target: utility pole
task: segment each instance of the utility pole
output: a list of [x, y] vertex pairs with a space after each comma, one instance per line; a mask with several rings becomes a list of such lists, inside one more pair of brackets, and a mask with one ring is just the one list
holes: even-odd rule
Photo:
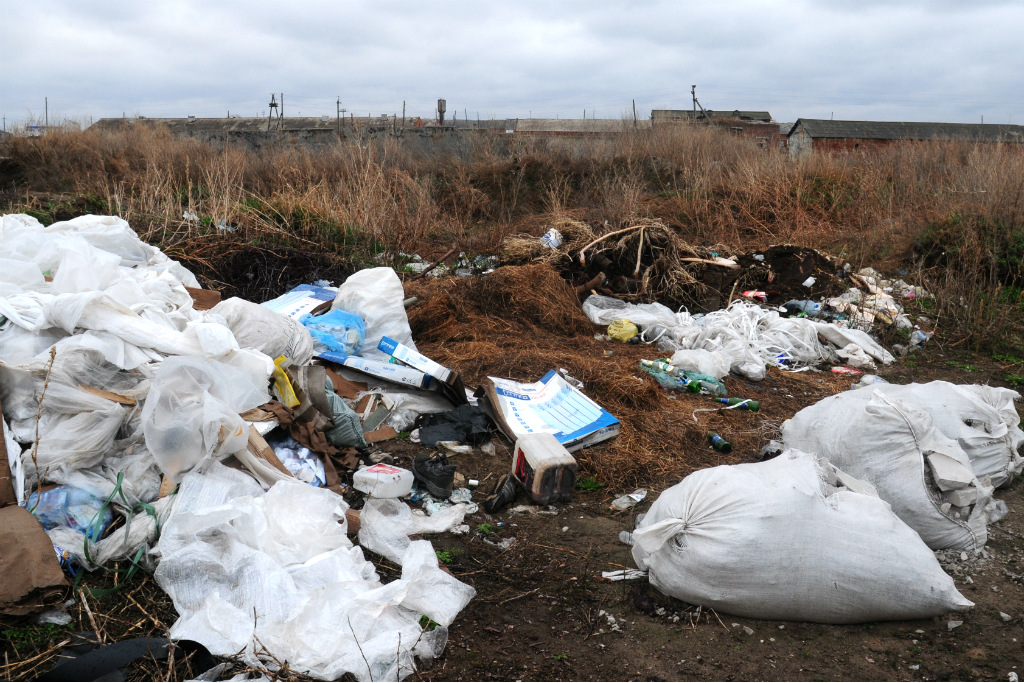
[[268, 105], [269, 109], [268, 114], [268, 126], [267, 131], [269, 132], [271, 128], [271, 124], [273, 119], [274, 114], [278, 108], [278, 104], [274, 93], [272, 93], [271, 100]]
[[406, 102], [407, 101], [403, 100], [403, 105], [402, 126], [402, 130], [403, 134], [404, 134], [406, 123]]
[[695, 91], [696, 85], [692, 85], [691, 88], [692, 103], [693, 108], [692, 111], [692, 121], [696, 124], [696, 100]]
[[280, 110], [279, 121], [283, 120], [284, 116], [284, 96], [283, 91], [280, 95]]
[[48, 131], [48, 97], [44, 97], [44, 136]]
[[637, 125], [637, 115], [636, 108], [635, 99], [632, 100], [633, 107], [634, 125], [634, 129], [636, 129]]
[[340, 94], [337, 99], [336, 110], [337, 132], [340, 138], [341, 132], [341, 128], [340, 115], [341, 111], [340, 104]]

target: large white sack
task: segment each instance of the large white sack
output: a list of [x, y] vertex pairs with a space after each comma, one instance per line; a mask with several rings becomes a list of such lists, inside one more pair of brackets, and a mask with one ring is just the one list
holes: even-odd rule
[[[958, 548], [980, 551], [987, 540], [987, 523], [1000, 517], [990, 505], [992, 487], [983, 485], [973, 474], [969, 459], [958, 444], [941, 433], [929, 415], [896, 398], [877, 391], [877, 384], [860, 390], [844, 392], [824, 399], [800, 411], [782, 426], [783, 440], [786, 445], [827, 459], [842, 470], [873, 485], [898, 516], [918, 533], [927, 545], [935, 549]], [[927, 458], [932, 455], [951, 459], [963, 469], [969, 482], [961, 491], [973, 490], [978, 502], [969, 506], [954, 509], [934, 484]]]
[[307, 329], [295, 319], [273, 311], [266, 307], [236, 297], [232, 297], [217, 304], [208, 312], [224, 319], [242, 348], [254, 348], [274, 359], [284, 354], [296, 365], [307, 365], [312, 358], [314, 352], [313, 341]]
[[874, 389], [911, 405], [930, 415], [935, 425], [942, 434], [956, 441], [969, 457], [974, 472], [981, 481], [987, 476], [995, 488], [1007, 485], [1024, 470], [1024, 461], [1018, 450], [1024, 441], [1024, 434], [1019, 427], [1020, 418], [1014, 405], [1014, 399], [1019, 397], [1018, 393], [1010, 389], [980, 385], [956, 385], [941, 380], [923, 384], [874, 384]]
[[378, 350], [378, 344], [383, 337], [387, 336], [412, 349], [416, 350], [404, 305], [404, 289], [400, 279], [393, 269], [386, 267], [378, 267], [359, 271], [350, 276], [339, 288], [331, 309], [338, 309], [357, 315], [363, 319], [366, 325], [366, 336], [359, 355], [374, 358], [389, 358], [390, 354]]
[[[767, 462], [716, 467], [695, 472], [660, 495], [633, 535], [633, 555], [639, 567], [648, 569], [650, 583], [665, 593], [685, 601], [739, 616], [763, 619], [841, 623], [927, 618], [974, 606], [958, 592], [922, 539], [864, 486], [811, 455], [790, 450]], [[866, 494], [835, 486], [845, 480]]]

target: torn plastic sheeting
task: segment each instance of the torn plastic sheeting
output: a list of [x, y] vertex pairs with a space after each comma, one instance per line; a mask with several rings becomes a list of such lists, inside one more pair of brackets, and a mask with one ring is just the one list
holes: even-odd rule
[[769, 461], [699, 470], [661, 494], [633, 534], [633, 556], [641, 569], [648, 569], [652, 585], [667, 594], [687, 602], [750, 618], [842, 624], [932, 617], [974, 606], [957, 591], [933, 554], [913, 529], [900, 521], [882, 499], [841, 486], [836, 470], [826, 461], [792, 449]]
[[[204, 473], [187, 474], [178, 495], [182, 498], [156, 548], [162, 558], [154, 576], [171, 598], [181, 616], [171, 629], [171, 638], [196, 640], [220, 656], [240, 655], [247, 663], [269, 667], [286, 660], [292, 670], [334, 681], [348, 672], [360, 680], [398, 680], [413, 673], [415, 655], [436, 656], [443, 647], [447, 625], [474, 594], [474, 590], [440, 571], [428, 542], [410, 547], [402, 579], [383, 586], [373, 567], [345, 536], [345, 502], [331, 491], [283, 481], [266, 492], [237, 496], [252, 488], [222, 466], [213, 463]], [[418, 625], [421, 613], [443, 626], [428, 634]]]
[[[52, 382], [46, 389], [44, 408], [39, 421], [39, 437], [34, 460], [25, 456], [23, 463], [27, 479], [32, 480], [39, 474], [44, 474], [49, 481], [65, 483], [70, 472], [96, 465], [111, 452], [117, 434], [128, 411], [125, 407], [75, 387]], [[19, 442], [29, 443], [35, 440], [35, 417], [12, 421], [11, 428]]]
[[47, 302], [46, 315], [49, 322], [70, 334], [77, 328], [108, 332], [138, 347], [151, 348], [165, 355], [204, 356], [204, 349], [194, 330], [179, 331], [173, 324], [154, 322], [151, 316], [145, 317], [102, 292], [91, 292], [79, 294], [59, 294]]
[[248, 426], [238, 414], [269, 401], [267, 389], [255, 387], [246, 374], [224, 363], [192, 357], [173, 357], [164, 361], [156, 372], [141, 417], [147, 445], [163, 472], [173, 480], [180, 481], [182, 475], [206, 456], [223, 457], [247, 448]]
[[360, 545], [371, 551], [383, 556], [394, 562], [400, 563], [410, 543], [409, 536], [427, 533], [441, 533], [462, 523], [466, 513], [466, 504], [453, 505], [431, 516], [413, 514], [412, 510], [405, 502], [392, 498], [368, 498], [360, 514], [361, 524], [358, 537]]
[[842, 328], [832, 324], [806, 321], [815, 326], [820, 337], [837, 348], [842, 348], [852, 343], [858, 346], [871, 357], [884, 364], [892, 364], [895, 360], [892, 354], [872, 339], [868, 333], [861, 330], [850, 328]]

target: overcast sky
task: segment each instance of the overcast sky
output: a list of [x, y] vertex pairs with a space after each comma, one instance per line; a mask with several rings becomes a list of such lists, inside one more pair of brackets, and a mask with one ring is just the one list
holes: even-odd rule
[[31, 116], [42, 120], [47, 97], [50, 117], [84, 120], [123, 115], [224, 117], [265, 115], [271, 92], [284, 93], [286, 116], [335, 115], [337, 98], [356, 116], [401, 113], [404, 100], [410, 115], [433, 116], [437, 97], [447, 98], [448, 117], [581, 117], [618, 118], [631, 113], [634, 98], [639, 117], [649, 117], [651, 109], [690, 109], [692, 83], [704, 108], [768, 110], [778, 122], [806, 118], [1024, 123], [1024, 2], [992, 0], [701, 0], [537, 0], [493, 1], [228, 0], [0, 0], [0, 111], [9, 126]]

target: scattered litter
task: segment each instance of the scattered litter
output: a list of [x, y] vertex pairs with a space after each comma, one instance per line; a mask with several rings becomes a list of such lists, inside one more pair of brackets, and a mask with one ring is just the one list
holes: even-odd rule
[[[335, 492], [282, 481], [265, 493], [244, 475], [216, 464], [208, 470], [187, 474], [179, 492], [179, 505], [168, 521], [157, 548], [161, 560], [154, 577], [171, 597], [180, 616], [170, 630], [171, 639], [200, 641], [214, 655], [236, 656], [252, 666], [275, 668], [286, 660], [292, 670], [332, 681], [348, 673], [359, 679], [398, 680], [414, 670], [414, 655], [436, 656], [435, 643], [425, 650], [423, 638], [432, 639], [418, 623], [421, 613], [447, 627], [476, 591], [438, 568], [436, 556], [428, 541], [408, 542], [396, 561], [402, 565], [402, 580], [391, 583], [386, 597], [375, 569], [346, 537], [345, 503]], [[360, 536], [378, 521], [364, 508]], [[247, 578], [238, 580], [239, 566]], [[324, 641], [322, 633], [336, 635]]]
[[505, 435], [513, 442], [526, 435], [537, 432], [553, 433], [557, 440], [570, 452], [611, 439], [619, 433], [620, 425], [618, 420], [562, 377], [556, 370], [550, 370], [537, 382], [528, 384], [489, 376], [482, 384], [483, 394], [481, 402], [486, 412]]
[[632, 569], [625, 569], [601, 573], [602, 578], [612, 581], [634, 580], [648, 577], [648, 573], [646, 570]]
[[626, 510], [634, 506], [645, 499], [647, 494], [647, 489], [639, 488], [633, 492], [619, 497], [613, 500], [610, 505], [611, 508], [620, 511]]
[[947, 624], [947, 630], [951, 631], [963, 625], [964, 622], [960, 620], [950, 620]]

